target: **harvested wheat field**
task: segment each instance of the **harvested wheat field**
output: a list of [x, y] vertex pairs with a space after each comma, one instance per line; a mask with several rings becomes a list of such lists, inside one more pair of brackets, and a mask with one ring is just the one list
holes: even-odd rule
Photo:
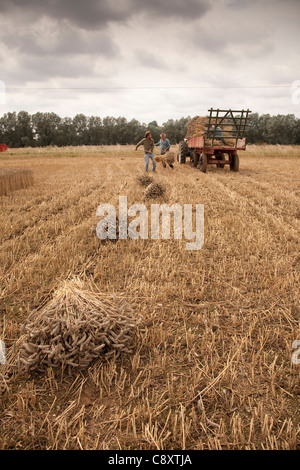
[[[9, 150], [1, 158], [1, 168], [26, 168], [33, 171], [35, 184], [0, 197], [1, 211], [0, 338], [6, 346], [6, 363], [0, 365], [0, 449], [196, 450], [209, 449], [289, 450], [300, 449], [300, 365], [292, 345], [300, 339], [299, 308], [300, 149], [296, 147], [252, 146], [240, 154], [240, 171], [236, 173], [210, 165], [206, 174], [188, 165], [174, 164], [174, 170], [160, 166], [148, 182], [143, 179], [143, 154], [131, 146]], [[185, 250], [185, 240], [101, 240], [96, 236], [97, 207], [104, 202], [117, 206], [119, 196], [127, 196], [128, 203], [205, 204], [204, 248], [192, 251]], [[164, 190], [158, 196], [144, 197], [149, 184], [158, 183]]]

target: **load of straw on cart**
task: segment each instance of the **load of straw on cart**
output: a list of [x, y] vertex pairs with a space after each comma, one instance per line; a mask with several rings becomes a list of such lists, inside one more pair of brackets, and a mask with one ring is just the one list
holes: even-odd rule
[[[209, 117], [205, 116], [196, 116], [188, 122], [187, 129], [186, 138], [189, 139], [194, 137], [205, 136], [206, 140], [211, 141], [211, 137], [213, 136], [213, 130], [211, 126], [208, 130]], [[219, 127], [221, 132], [223, 136], [224, 142], [218, 138], [218, 132], [213, 140], [213, 146], [217, 146], [224, 145], [230, 146], [234, 146], [236, 140], [228, 138], [227, 139], [226, 135], [230, 134], [233, 129], [231, 125], [221, 122], [217, 122], [217, 127]], [[224, 133], [221, 131], [225, 131]]]

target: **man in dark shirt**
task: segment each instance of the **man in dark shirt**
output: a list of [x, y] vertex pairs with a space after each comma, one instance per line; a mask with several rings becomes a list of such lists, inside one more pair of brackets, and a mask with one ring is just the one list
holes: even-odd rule
[[154, 146], [155, 145], [150, 131], [146, 131], [145, 136], [145, 138], [140, 141], [136, 146], [135, 150], [137, 150], [140, 145], [143, 145], [144, 149], [145, 171], [148, 171], [149, 161], [150, 158], [152, 161], [152, 171], [156, 171], [156, 164], [154, 158], [155, 156], [153, 152]]

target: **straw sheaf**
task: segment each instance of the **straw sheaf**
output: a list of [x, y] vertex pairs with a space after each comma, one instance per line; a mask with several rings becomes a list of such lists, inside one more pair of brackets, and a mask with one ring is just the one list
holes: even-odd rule
[[161, 183], [159, 182], [155, 182], [151, 184], [145, 189], [145, 194], [144, 192], [145, 199], [157, 198], [162, 196], [165, 194], [166, 190], [165, 186]]
[[102, 357], [108, 358], [112, 356], [118, 357], [121, 353], [131, 353], [133, 344], [133, 334], [142, 318], [136, 315], [132, 308], [123, 301], [117, 300], [111, 296], [98, 294], [86, 288], [82, 281], [76, 279], [71, 281], [67, 281], [56, 292], [52, 300], [41, 310], [32, 312], [24, 328], [25, 333], [19, 348], [18, 359], [19, 364], [24, 366], [31, 371], [42, 371], [49, 367], [58, 368], [66, 367], [70, 370], [75, 369], [83, 369], [89, 366], [91, 362]]
[[154, 182], [154, 179], [150, 176], [146, 174], [140, 174], [142, 175], [138, 175], [137, 178], [138, 183], [146, 187], [150, 185], [150, 184]]
[[20, 169], [4, 168], [0, 168], [0, 195], [6, 195], [13, 191], [20, 189], [26, 188], [34, 183], [33, 174], [32, 170], [19, 168]]
[[175, 157], [174, 153], [169, 152], [164, 155], [156, 155], [154, 159], [157, 163], [160, 162], [170, 164], [174, 163], [175, 159]]
[[165, 162], [169, 164], [170, 164], [174, 163], [175, 159], [175, 157], [174, 153], [167, 153], [164, 157]]

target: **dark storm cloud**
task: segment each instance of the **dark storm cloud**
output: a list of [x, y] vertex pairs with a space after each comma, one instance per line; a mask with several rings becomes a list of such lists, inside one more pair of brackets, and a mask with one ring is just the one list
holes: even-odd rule
[[121, 19], [124, 12], [121, 8], [114, 8], [114, 1], [108, 2], [88, 0], [66, 0], [62, 1], [50, 0], [43, 0], [42, 2], [38, 0], [1, 0], [0, 5], [1, 11], [7, 14], [12, 14], [21, 10], [27, 16], [31, 15], [34, 18], [45, 16], [61, 20], [66, 19], [70, 22], [87, 29], [107, 24], [110, 21], [117, 21]]
[[211, 8], [210, 3], [206, 0], [164, 0], [162, 3], [161, 0], [84, 0], [65, 0], [61, 1], [53, 0], [0, 0], [0, 11], [6, 13], [11, 13], [15, 11], [23, 11], [25, 15], [33, 15], [33, 17], [48, 16], [57, 19], [66, 19], [70, 22], [85, 29], [95, 29], [105, 25], [110, 22], [124, 22], [135, 15], [147, 14], [159, 17], [167, 15], [167, 19], [176, 17], [184, 19], [190, 18], [194, 19], [202, 16]]
[[193, 19], [197, 19], [203, 16], [207, 12], [211, 9], [210, 1], [198, 0], [162, 0], [153, 0], [149, 1], [145, 0], [140, 1], [138, 0], [134, 2], [136, 5], [136, 12], [141, 11], [152, 13], [158, 18], [162, 17], [166, 20], [169, 18]]
[[41, 41], [38, 35], [33, 31], [29, 29], [26, 31], [13, 33], [9, 32], [2, 36], [2, 40], [9, 49], [16, 49], [23, 54], [31, 56], [51, 56], [78, 55], [87, 54], [105, 56], [109, 57], [118, 55], [118, 48], [107, 34], [103, 32], [89, 32], [88, 34], [81, 30], [77, 30], [73, 28], [65, 27], [48, 34], [48, 41]]

